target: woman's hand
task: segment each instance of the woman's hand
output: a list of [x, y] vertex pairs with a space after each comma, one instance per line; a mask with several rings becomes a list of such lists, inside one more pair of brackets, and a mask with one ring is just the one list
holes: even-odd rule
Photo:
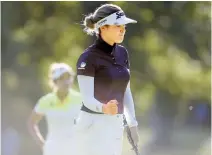
[[45, 141], [44, 140], [40, 139], [36, 141], [36, 142], [40, 148], [42, 151], [45, 143]]
[[118, 103], [117, 100], [111, 100], [106, 104], [104, 104], [102, 109], [103, 113], [111, 115], [114, 115], [118, 113], [118, 105], [117, 107]]

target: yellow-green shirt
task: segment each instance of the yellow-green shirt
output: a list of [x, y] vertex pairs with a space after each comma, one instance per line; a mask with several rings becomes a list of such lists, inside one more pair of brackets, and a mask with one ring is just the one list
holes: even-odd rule
[[78, 116], [82, 103], [82, 98], [79, 92], [73, 91], [75, 90], [70, 89], [68, 95], [62, 104], [61, 102], [58, 98], [55, 92], [50, 93], [40, 98], [34, 109], [36, 113], [43, 114], [46, 118], [47, 123], [48, 127], [48, 138], [54, 138], [70, 136], [74, 123], [74, 119]]

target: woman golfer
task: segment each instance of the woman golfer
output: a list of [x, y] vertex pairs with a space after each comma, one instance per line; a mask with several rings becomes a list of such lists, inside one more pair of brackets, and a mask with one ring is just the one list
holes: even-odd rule
[[[29, 128], [32, 135], [43, 150], [43, 155], [69, 155], [74, 152], [74, 148], [73, 131], [73, 127], [75, 122], [75, 118], [79, 113], [82, 101], [80, 96], [78, 92], [77, 92], [72, 89], [70, 89], [72, 85], [74, 77], [74, 73], [69, 65], [62, 63], [56, 63], [51, 65], [50, 70], [50, 81], [52, 88], [52, 92], [40, 98], [33, 111], [29, 120]], [[40, 131], [37, 124], [41, 121], [40, 120], [45, 117], [47, 122], [48, 127], [48, 131], [47, 136], [45, 140]]]
[[137, 122], [135, 116], [134, 104], [130, 88], [130, 69], [128, 53], [125, 47], [119, 45], [124, 39], [125, 31], [126, 33], [125, 25], [129, 23], [136, 23], [136, 21], [126, 17], [124, 12], [119, 6], [110, 4], [105, 4], [96, 9], [95, 12], [87, 16], [84, 21], [85, 31], [89, 34], [96, 34], [97, 40], [82, 53], [79, 58], [77, 64], [77, 77], [81, 94], [83, 99], [83, 105], [76, 123], [76, 132], [78, 148], [78, 155], [121, 155], [122, 149], [122, 142], [124, 126], [123, 125], [123, 114], [126, 116], [127, 122], [130, 127], [132, 137], [136, 145], [138, 143]]

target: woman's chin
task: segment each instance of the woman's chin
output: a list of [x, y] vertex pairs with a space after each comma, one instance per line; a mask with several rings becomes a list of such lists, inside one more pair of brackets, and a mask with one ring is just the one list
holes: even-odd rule
[[116, 43], [122, 43], [124, 39], [124, 38], [117, 40]]

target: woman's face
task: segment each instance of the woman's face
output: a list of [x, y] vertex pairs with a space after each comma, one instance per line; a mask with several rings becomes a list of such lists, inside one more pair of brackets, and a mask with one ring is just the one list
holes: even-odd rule
[[125, 31], [126, 33], [125, 25], [107, 25], [109, 26], [105, 26], [101, 27], [101, 35], [105, 35], [102, 37], [107, 38], [108, 41], [112, 43], [122, 43], [124, 39]]
[[70, 74], [70, 73], [67, 72], [62, 75], [56, 80], [55, 81], [55, 86], [60, 90], [66, 91], [67, 90], [70, 88], [73, 82], [73, 78]]

